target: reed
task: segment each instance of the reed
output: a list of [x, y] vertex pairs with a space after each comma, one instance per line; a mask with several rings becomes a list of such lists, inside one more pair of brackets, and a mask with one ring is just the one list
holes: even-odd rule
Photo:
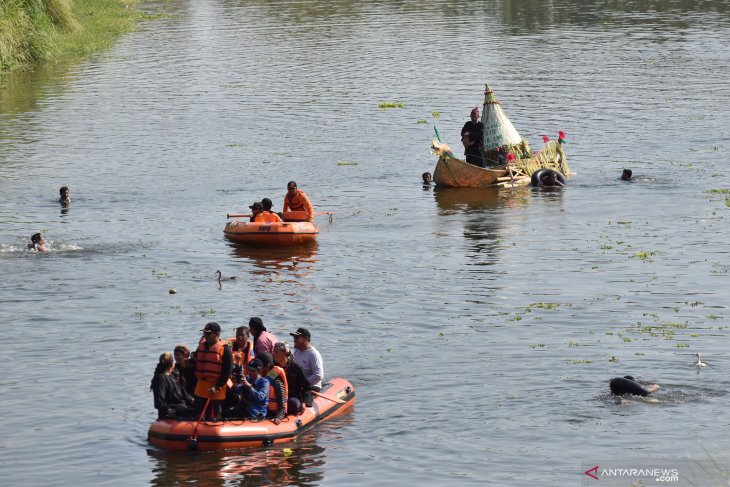
[[109, 47], [120, 35], [133, 30], [136, 22], [144, 18], [143, 13], [131, 7], [138, 0], [1, 0], [0, 5], [0, 71], [9, 71], [16, 68], [42, 62], [53, 62], [64, 58], [82, 56], [91, 52]]

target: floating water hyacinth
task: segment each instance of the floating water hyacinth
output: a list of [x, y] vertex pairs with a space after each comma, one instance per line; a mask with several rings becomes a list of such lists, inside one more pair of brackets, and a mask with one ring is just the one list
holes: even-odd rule
[[356, 166], [357, 164], [357, 162], [349, 161], [341, 161], [336, 163], [339, 166]]
[[405, 108], [405, 104], [401, 102], [380, 102], [378, 106], [380, 108]]

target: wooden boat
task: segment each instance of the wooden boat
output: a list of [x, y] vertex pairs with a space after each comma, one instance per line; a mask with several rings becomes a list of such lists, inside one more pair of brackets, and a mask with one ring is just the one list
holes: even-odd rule
[[223, 450], [265, 446], [290, 441], [297, 436], [324, 421], [345, 413], [355, 405], [355, 388], [344, 378], [335, 378], [324, 384], [322, 392], [315, 396], [312, 407], [307, 407], [301, 416], [288, 416], [278, 426], [269, 420], [227, 420], [207, 421], [188, 420], [182, 421], [169, 419], [159, 420], [153, 423], [148, 430], [148, 440], [151, 444], [168, 451], [196, 450], [205, 451]]
[[544, 135], [545, 146], [538, 152], [533, 152], [526, 141], [520, 136], [501, 107], [489, 85], [485, 83], [485, 98], [481, 120], [484, 125], [484, 137], [485, 159], [488, 167], [484, 168], [470, 164], [463, 160], [455, 157], [448, 145], [442, 143], [440, 139], [432, 141], [432, 152], [439, 156], [433, 175], [433, 180], [437, 186], [482, 188], [498, 186], [511, 187], [530, 184], [530, 176], [539, 169], [552, 169], [568, 177], [570, 173], [562, 144], [565, 135], [560, 131], [558, 142], [550, 141]]
[[432, 144], [432, 150], [440, 155], [433, 173], [433, 181], [437, 186], [454, 187], [482, 188], [500, 186], [518, 186], [530, 184], [530, 176], [523, 173], [515, 168], [506, 166], [491, 168], [482, 168], [468, 163], [464, 160], [455, 157], [447, 145], [434, 140]]
[[253, 222], [242, 220], [234, 220], [228, 223], [224, 230], [225, 238], [234, 243], [261, 246], [287, 246], [302, 245], [314, 243], [319, 232], [318, 226], [314, 222], [302, 221], [292, 221], [292, 218], [286, 218], [292, 214], [305, 212], [286, 212], [284, 221], [271, 223]]

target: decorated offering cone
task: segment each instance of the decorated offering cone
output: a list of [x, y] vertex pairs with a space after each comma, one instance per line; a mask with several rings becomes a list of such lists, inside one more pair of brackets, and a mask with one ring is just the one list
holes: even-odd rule
[[484, 144], [486, 160], [488, 165], [504, 165], [507, 157], [511, 154], [517, 159], [526, 159], [532, 157], [532, 152], [527, 142], [519, 134], [501, 107], [500, 102], [495, 98], [493, 90], [485, 82], [485, 98], [481, 120], [484, 125]]

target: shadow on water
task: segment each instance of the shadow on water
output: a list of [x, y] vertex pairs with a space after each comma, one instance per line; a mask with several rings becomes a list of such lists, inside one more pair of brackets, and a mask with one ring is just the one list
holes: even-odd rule
[[[416, 8], [431, 21], [441, 19], [454, 23], [460, 20], [476, 18], [479, 10], [490, 17], [499, 18], [499, 24], [507, 29], [517, 29], [520, 33], [537, 32], [560, 25], [603, 26], [608, 25], [643, 25], [651, 21], [659, 23], [664, 27], [679, 29], [688, 28], [692, 23], [682, 14], [701, 12], [714, 13], [722, 22], [722, 17], [730, 15], [730, 6], [724, 2], [685, 0], [637, 0], [630, 2], [617, 2], [611, 5], [600, 3], [591, 5], [581, 0], [570, 0], [557, 3], [551, 0], [507, 0], [495, 3], [490, 2], [476, 3], [464, 10], [458, 3], [445, 2], [417, 3], [401, 0], [379, 5], [384, 9], [392, 11], [392, 15], [410, 14]], [[266, 3], [245, 1], [241, 3], [255, 3], [257, 7], [266, 9], [271, 17], [282, 17], [289, 23], [308, 25], [313, 20], [341, 16], [341, 12], [346, 12], [350, 18], [366, 17], [373, 5], [351, 0], [339, 0], [332, 2], [270, 2]], [[655, 15], [664, 12], [677, 15]]]
[[288, 275], [296, 279], [306, 277], [314, 271], [317, 258], [318, 245], [316, 241], [308, 245], [287, 247], [259, 247], [235, 245], [230, 245], [232, 255], [236, 258], [251, 263], [255, 269], [249, 271], [253, 274], [271, 274], [278, 275], [283, 271], [288, 271]]
[[503, 214], [505, 210], [524, 207], [529, 204], [531, 195], [527, 188], [504, 189], [452, 188], [434, 188], [434, 196], [440, 215], [459, 214], [464, 216], [464, 237], [470, 242], [469, 247], [474, 253], [483, 254], [490, 256], [485, 263], [495, 263], [497, 259], [495, 254], [500, 244]]
[[11, 143], [18, 140], [25, 142], [33, 142], [33, 140], [24, 138], [23, 122], [15, 122], [23, 114], [36, 111], [44, 108], [43, 100], [67, 89], [73, 80], [75, 69], [79, 63], [78, 59], [67, 63], [42, 64], [31, 69], [18, 70], [10, 73], [0, 74], [0, 121], [0, 142], [0, 148], [6, 142]]
[[530, 193], [523, 188], [510, 189], [474, 188], [451, 188], [435, 187], [433, 191], [435, 201], [442, 215], [452, 212], [467, 213], [477, 212], [481, 213], [485, 210], [492, 210], [504, 208], [525, 207], [529, 202]]
[[239, 485], [244, 486], [273, 485], [320, 485], [325, 477], [327, 461], [327, 445], [341, 441], [342, 428], [354, 422], [352, 413], [328, 421], [301, 435], [295, 441], [261, 449], [250, 449], [222, 452], [165, 452], [154, 449], [147, 449], [148, 456], [153, 463], [154, 478], [149, 485], [160, 486], [185, 485], [191, 483], [198, 485], [223, 486]]

